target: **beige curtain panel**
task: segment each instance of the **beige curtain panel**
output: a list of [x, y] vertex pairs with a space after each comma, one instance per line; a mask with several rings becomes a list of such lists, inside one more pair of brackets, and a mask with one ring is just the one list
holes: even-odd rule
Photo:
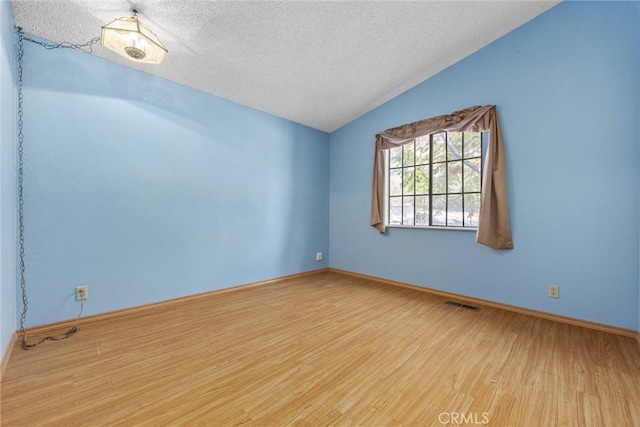
[[446, 115], [439, 116], [387, 129], [376, 136], [372, 190], [371, 225], [384, 234], [387, 228], [384, 221], [385, 191], [384, 177], [386, 168], [384, 151], [410, 142], [420, 137], [444, 131], [489, 131], [489, 144], [484, 162], [484, 171], [482, 179], [481, 205], [476, 240], [479, 243], [495, 249], [513, 249], [508, 208], [506, 161], [504, 153], [503, 143], [496, 106], [475, 106]]

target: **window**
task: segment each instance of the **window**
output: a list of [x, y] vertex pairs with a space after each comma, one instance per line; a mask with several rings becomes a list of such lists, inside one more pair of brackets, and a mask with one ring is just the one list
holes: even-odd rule
[[458, 227], [476, 229], [479, 219], [482, 171], [483, 139], [486, 139], [486, 132], [440, 132], [416, 139], [409, 143], [388, 150], [387, 185], [387, 225], [394, 226], [437, 227]]

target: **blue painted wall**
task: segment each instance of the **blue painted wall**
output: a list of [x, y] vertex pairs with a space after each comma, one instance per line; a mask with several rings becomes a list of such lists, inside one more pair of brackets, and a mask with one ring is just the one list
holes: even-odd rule
[[[636, 4], [628, 2], [578, 2], [559, 5], [460, 62], [331, 134], [330, 141], [330, 246], [332, 267], [344, 269], [533, 309], [631, 329], [638, 329], [639, 197], [639, 155], [638, 54], [640, 50]], [[369, 225], [372, 164], [375, 134], [387, 128], [471, 106], [496, 103], [506, 143], [514, 251], [496, 251], [475, 243], [475, 233], [433, 230], [392, 229], [383, 237]], [[560, 284], [560, 300], [546, 297], [547, 285]]]
[[[331, 266], [554, 313], [640, 330], [640, 182], [640, 120], [638, 72], [639, 31], [637, 3], [564, 3], [416, 87], [328, 136], [324, 133], [69, 49], [48, 51], [27, 42], [25, 64], [27, 264], [31, 305], [27, 326], [73, 318], [79, 308], [73, 297], [74, 285], [89, 284], [91, 293], [84, 314], [97, 313], [323, 267], [331, 257]], [[473, 232], [392, 229], [384, 238], [369, 226], [370, 185], [374, 134], [385, 128], [477, 104], [498, 104], [506, 143], [509, 170], [512, 223], [516, 248], [512, 251], [495, 251], [475, 244]], [[4, 95], [16, 88], [11, 76], [13, 49], [13, 24], [9, 6], [4, 1], [0, 10], [2, 86], [2, 229], [2, 350], [16, 325], [13, 129], [14, 106]], [[552, 301], [545, 296], [548, 283], [561, 285], [561, 299]], [[315, 263], [315, 251], [325, 251], [325, 262]]]
[[10, 2], [4, 0], [0, 2], [0, 191], [0, 354], [3, 355], [16, 328], [16, 304], [15, 233], [15, 192], [14, 187], [15, 166], [14, 162], [15, 156], [15, 132], [14, 128], [15, 118], [15, 84], [14, 79], [15, 41], [14, 22]]
[[[80, 306], [74, 299], [74, 287], [79, 284], [89, 284], [89, 295], [84, 314], [93, 314], [326, 267], [328, 263], [329, 209], [329, 135], [75, 50], [46, 50], [31, 43], [25, 43], [25, 167], [27, 267], [30, 304], [27, 326], [74, 318]], [[317, 250], [328, 256], [321, 262], [315, 262]]]
[[[639, 340], [640, 338], [640, 270], [639, 272], [638, 300], [637, 328]], [[636, 17], [637, 15], [636, 27], [640, 29], [640, 1], [635, 1], [634, 5], [636, 9]], [[640, 52], [636, 57], [637, 63], [638, 73], [640, 76]], [[638, 105], [640, 110], [640, 85], [639, 83], [638, 92]], [[640, 145], [640, 121], [639, 123], [638, 136], [638, 141]], [[638, 30], [638, 38], [640, 44], [640, 30]], [[640, 172], [638, 175], [640, 180]]]

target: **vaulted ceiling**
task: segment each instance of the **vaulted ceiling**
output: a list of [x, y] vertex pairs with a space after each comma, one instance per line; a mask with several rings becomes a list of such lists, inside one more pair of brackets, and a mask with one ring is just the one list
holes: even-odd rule
[[153, 30], [170, 52], [162, 65], [139, 64], [129, 61], [98, 45], [92, 54], [327, 132], [333, 131], [483, 47], [555, 5], [557, 1], [306, 1], [106, 0], [13, 0], [15, 23], [28, 33], [56, 42], [82, 43], [100, 35], [101, 27], [116, 18], [130, 15], [133, 8], [137, 9], [139, 18]]

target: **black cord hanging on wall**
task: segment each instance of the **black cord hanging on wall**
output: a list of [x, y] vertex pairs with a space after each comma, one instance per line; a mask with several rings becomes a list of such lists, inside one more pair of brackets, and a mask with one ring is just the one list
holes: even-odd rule
[[18, 230], [20, 281], [21, 296], [23, 307], [21, 312], [19, 329], [21, 338], [21, 345], [23, 349], [28, 350], [46, 341], [67, 339], [77, 332], [79, 319], [82, 313], [83, 306], [81, 302], [80, 312], [77, 317], [73, 326], [63, 335], [58, 337], [52, 336], [47, 336], [34, 343], [28, 343], [26, 336], [25, 323], [28, 310], [28, 304], [26, 280], [25, 245], [24, 232], [25, 228], [24, 213], [24, 123], [23, 119], [24, 111], [23, 74], [24, 40], [36, 44], [48, 50], [66, 48], [80, 50], [91, 53], [94, 45], [100, 41], [99, 36], [83, 44], [75, 44], [67, 42], [52, 44], [30, 38], [24, 35], [22, 28], [16, 27], [18, 40], [17, 53], [17, 135], [18, 173], [17, 180], [18, 202]]

